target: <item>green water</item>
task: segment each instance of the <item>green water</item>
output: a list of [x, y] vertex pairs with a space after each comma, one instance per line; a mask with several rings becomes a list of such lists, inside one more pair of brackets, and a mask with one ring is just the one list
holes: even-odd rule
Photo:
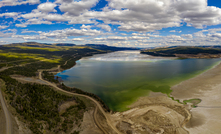
[[155, 92], [161, 92], [167, 94], [171, 93], [170, 87], [175, 84], [195, 76], [212, 67], [220, 61], [220, 59], [179, 59], [175, 60], [169, 59], [152, 59], [146, 56], [142, 55], [138, 53], [128, 52], [127, 54], [120, 52], [109, 54], [99, 56], [99, 55], [89, 58], [85, 58], [78, 61], [76, 66], [70, 69], [65, 71], [58, 74], [63, 80], [65, 85], [72, 87], [76, 87], [81, 89], [85, 91], [93, 93], [97, 95], [114, 111], [124, 111], [128, 109], [127, 106], [131, 104], [136, 101], [139, 97], [144, 96], [149, 96], [150, 91]]

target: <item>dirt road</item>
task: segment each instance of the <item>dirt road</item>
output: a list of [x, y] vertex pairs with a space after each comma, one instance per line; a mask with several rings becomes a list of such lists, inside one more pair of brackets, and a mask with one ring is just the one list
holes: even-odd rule
[[69, 92], [62, 89], [58, 87], [54, 84], [43, 79], [42, 78], [42, 71], [39, 71], [39, 79], [47, 83], [58, 90], [68, 94], [79, 96], [87, 98], [94, 102], [105, 117], [108, 124], [117, 134], [121, 134], [121, 133], [114, 125], [113, 126], [111, 121], [109, 117], [109, 116], [103, 109], [99, 102], [92, 98], [88, 96], [80, 94]]
[[96, 117], [97, 113], [97, 108], [98, 110], [97, 106], [94, 111], [93, 117], [94, 117], [95, 124], [97, 125], [100, 130], [103, 130], [101, 131], [105, 134], [108, 134], [100, 124], [98, 120], [97, 119], [97, 115]]
[[6, 133], [8, 134], [12, 134], [12, 124], [11, 121], [12, 123], [10, 115], [5, 102], [2, 94], [1, 89], [0, 90], [0, 97], [2, 108], [4, 112], [6, 120]]

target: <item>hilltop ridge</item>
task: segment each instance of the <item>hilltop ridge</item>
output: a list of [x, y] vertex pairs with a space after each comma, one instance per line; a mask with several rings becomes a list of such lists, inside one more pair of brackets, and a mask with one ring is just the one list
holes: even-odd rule
[[171, 57], [188, 58], [220, 58], [221, 56], [221, 46], [176, 46], [172, 47], [162, 48], [146, 49], [141, 51], [141, 54], [147, 54], [153, 56]]

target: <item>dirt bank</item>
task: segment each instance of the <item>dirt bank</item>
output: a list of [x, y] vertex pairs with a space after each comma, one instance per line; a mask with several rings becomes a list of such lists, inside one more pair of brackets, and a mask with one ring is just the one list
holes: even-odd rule
[[134, 133], [147, 134], [145, 133], [156, 134], [156, 133], [160, 134], [164, 133], [165, 134], [176, 134], [174, 133], [183, 134], [188, 134], [188, 133], [183, 127], [184, 124], [189, 120], [191, 115], [190, 114], [188, 110], [181, 104], [160, 93], [150, 93], [152, 94], [148, 97], [142, 97], [136, 102], [130, 106], [130, 110], [124, 112], [120, 112], [113, 114], [111, 118], [121, 132], [126, 134], [129, 133]]

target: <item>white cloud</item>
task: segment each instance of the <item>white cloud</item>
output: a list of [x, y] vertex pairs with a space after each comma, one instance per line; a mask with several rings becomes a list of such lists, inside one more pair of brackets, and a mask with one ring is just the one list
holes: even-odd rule
[[192, 34], [183, 34], [180, 36], [187, 38], [193, 38]]
[[121, 35], [125, 35], [124, 36], [128, 34], [122, 33], [121, 34]]
[[92, 27], [89, 25], [84, 25], [84, 24], [80, 27], [83, 29], [90, 29]]
[[10, 26], [6, 26], [0, 25], [0, 29], [4, 29]]
[[43, 3], [39, 5], [37, 9], [40, 11], [45, 12], [58, 12], [54, 9], [57, 5], [55, 3], [47, 2], [45, 3]]
[[[186, 21], [189, 26], [193, 26], [198, 28], [202, 28], [204, 26], [221, 24], [221, 9], [216, 7], [207, 6], [207, 0], [150, 0], [146, 1], [142, 0], [109, 0], [109, 4], [108, 7], [104, 8], [102, 12], [90, 11], [84, 13], [84, 16], [98, 18], [102, 20], [106, 23], [118, 24], [120, 25], [119, 29], [125, 31], [148, 31], [159, 30], [163, 28], [172, 27], [179, 27], [181, 22]], [[181, 31], [177, 31], [178, 33], [183, 32]]]
[[87, 29], [76, 29], [66, 28], [68, 29], [61, 30], [57, 30], [49, 32], [43, 32], [39, 34], [42, 36], [44, 36], [52, 38], [66, 38], [72, 36], [94, 36], [102, 34], [102, 32], [97, 30]]
[[0, 7], [7, 6], [13, 6], [27, 4], [39, 4], [40, 2], [40, 0], [1, 0], [0, 3]]
[[170, 32], [174, 32], [181, 33], [183, 31], [170, 30], [172, 31], [168, 31]]
[[108, 25], [103, 24], [100, 24], [96, 25], [96, 26], [101, 28], [105, 30], [110, 32], [111, 31], [111, 27]]
[[[213, 6], [208, 6], [206, 0], [108, 0], [108, 5], [100, 11], [91, 11], [90, 9], [98, 3], [98, 0], [57, 0], [54, 2], [46, 2], [41, 4], [29, 13], [20, 12], [22, 13], [8, 12], [0, 14], [0, 17], [10, 18], [10, 17], [17, 21], [20, 21], [20, 24], [16, 22], [15, 26], [20, 27], [26, 27], [33, 24], [48, 24], [63, 23], [71, 25], [72, 24], [81, 24], [81, 29], [70, 28], [46, 32], [36, 32], [39, 36], [23, 36], [15, 35], [15, 32], [4, 31], [0, 33], [0, 37], [7, 37], [11, 36], [27, 40], [42, 39], [54, 41], [81, 41], [88, 42], [92, 41], [99, 42], [108, 42], [116, 45], [129, 44], [139, 44], [168, 45], [193, 44], [217, 43], [220, 41], [220, 28], [204, 30], [190, 34], [183, 34], [180, 36], [175, 35], [165, 36], [161, 36], [159, 30], [170, 27], [176, 29], [173, 27], [179, 27], [185, 23], [189, 26], [193, 26], [197, 28], [204, 28], [207, 26], [221, 24], [221, 9]], [[39, 0], [1, 0], [0, 6], [11, 5], [32, 4], [39, 3]], [[0, 29], [7, 28], [6, 25], [12, 26], [5, 21], [1, 24]], [[170, 30], [171, 34], [181, 33], [183, 31], [176, 30]], [[57, 6], [62, 12], [60, 15], [55, 9]], [[21, 33], [30, 33], [34, 31], [25, 30]], [[111, 24], [116, 26], [113, 31], [110, 26]], [[100, 30], [91, 29], [91, 27], [104, 29]], [[128, 33], [121, 33], [118, 31], [128, 31]], [[82, 36], [84, 37], [79, 37], [73, 38], [73, 36]], [[86, 35], [88, 40], [83, 40]], [[101, 32], [105, 30], [105, 33]], [[105, 23], [100, 23], [102, 21]]]
[[206, 36], [213, 37], [221, 38], [221, 33], [215, 33], [213, 34], [209, 34]]
[[0, 14], [0, 17], [12, 18], [17, 19], [17, 18], [19, 14], [20, 13], [14, 12], [8, 12]]
[[30, 31], [27, 29], [23, 29], [21, 33], [40, 33], [36, 31]]
[[8, 30], [0, 31], [0, 37], [6, 38], [11, 37], [17, 33], [17, 30], [11, 29], [6, 29]]
[[103, 41], [107, 39], [105, 38], [95, 38], [92, 40], [99, 41]]
[[20, 38], [26, 41], [29, 40], [49, 40], [46, 36], [34, 35], [12, 35], [12, 38]]
[[137, 36], [133, 36], [128, 38], [131, 40], [140, 40], [149, 39], [149, 37], [145, 37]]
[[70, 0], [57, 0], [55, 3], [61, 4], [59, 5], [59, 9], [63, 12], [65, 12], [70, 15], [74, 16], [78, 16], [83, 13], [87, 11], [92, 7], [95, 6], [98, 1], [99, 0], [84, 0], [80, 1]]
[[[79, 1], [67, 0], [56, 0], [56, 3], [47, 2], [39, 5], [37, 9], [33, 10], [31, 13], [20, 15], [25, 19], [37, 19], [40, 21], [46, 21], [67, 22], [70, 24], [95, 24], [97, 19], [101, 20], [105, 22], [105, 24], [99, 24], [96, 26], [110, 32], [111, 30], [110, 26], [106, 24], [115, 24], [119, 25], [118, 29], [122, 31], [141, 31], [145, 32], [159, 30], [163, 28], [174, 27], [179, 27], [183, 21], [187, 23], [188, 26], [193, 26], [199, 28], [204, 27], [208, 25], [214, 25], [221, 24], [221, 9], [216, 7], [208, 6], [206, 0], [147, 0], [109, 0], [109, 4], [101, 11], [90, 11], [90, 8], [97, 4], [98, 0], [83, 0]], [[47, 12], [55, 12], [55, 8], [57, 5], [63, 14], [50, 13], [49, 15]], [[171, 30], [171, 32], [176, 32], [180, 33], [183, 31], [177, 31]], [[40, 24], [42, 23], [32, 23], [34, 24]], [[48, 22], [43, 24], [49, 24]], [[30, 25], [31, 23], [25, 23]]]
[[24, 23], [14, 25], [17, 27], [27, 27], [27, 25], [36, 24], [52, 24], [52, 22], [51, 21], [36, 19], [37, 18], [33, 18], [28, 20]]
[[107, 40], [116, 41], [122, 41], [127, 40], [127, 37], [117, 36], [111, 36], [107, 37]]
[[150, 37], [155, 37], [153, 38], [162, 37], [160, 35], [154, 34], [148, 34], [145, 36]]
[[76, 41], [84, 41], [84, 39], [82, 38], [74, 38], [71, 40]]
[[6, 44], [8, 42], [6, 41], [0, 41], [0, 45]]
[[197, 37], [201, 37], [202, 38], [207, 36], [202, 32], [204, 31], [200, 31], [193, 34], [195, 35], [193, 36]]
[[23, 23], [21, 24], [17, 24], [14, 26], [19, 27], [27, 27], [27, 24]]

